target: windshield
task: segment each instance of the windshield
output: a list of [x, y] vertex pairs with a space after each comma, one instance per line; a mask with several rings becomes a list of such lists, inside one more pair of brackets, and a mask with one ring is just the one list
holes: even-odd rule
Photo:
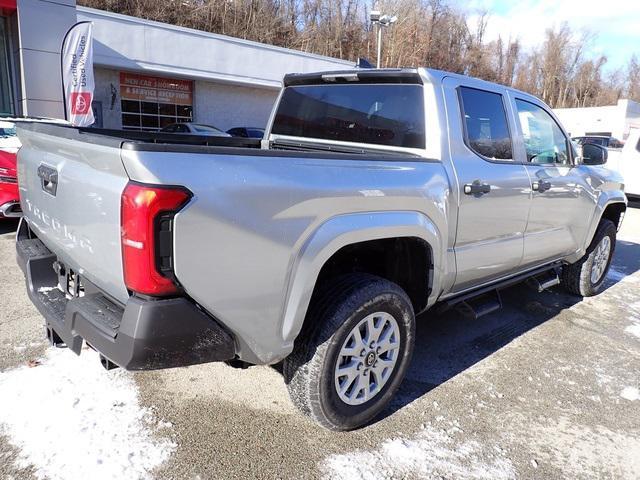
[[360, 84], [350, 85], [340, 84], [338, 85], [314, 85], [287, 87], [282, 96], [271, 132], [275, 134], [330, 140], [411, 148], [425, 148], [424, 110], [422, 86], [418, 85], [390, 84]]
[[9, 137], [13, 137], [17, 134], [15, 126], [0, 126], [0, 137], [4, 137], [5, 138]]

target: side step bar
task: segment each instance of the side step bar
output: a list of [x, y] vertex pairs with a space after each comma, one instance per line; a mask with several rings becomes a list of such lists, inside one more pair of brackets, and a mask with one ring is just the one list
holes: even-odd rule
[[492, 291], [470, 299], [458, 303], [455, 307], [457, 311], [467, 318], [474, 320], [498, 310], [502, 307], [502, 302], [499, 290], [494, 290]]
[[527, 284], [532, 288], [540, 293], [556, 285], [560, 284], [560, 278], [558, 274], [557, 270], [549, 270], [549, 271], [539, 275], [531, 277], [527, 280]]
[[557, 262], [495, 283], [471, 292], [461, 294], [441, 301], [436, 307], [437, 313], [442, 313], [455, 307], [461, 313], [468, 318], [477, 319], [483, 316], [496, 311], [502, 307], [502, 302], [500, 294], [500, 290], [525, 281], [540, 292], [553, 286], [558, 285], [560, 281], [558, 272], [561, 266], [561, 262]]

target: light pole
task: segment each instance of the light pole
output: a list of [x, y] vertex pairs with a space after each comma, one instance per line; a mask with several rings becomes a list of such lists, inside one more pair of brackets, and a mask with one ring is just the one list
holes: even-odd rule
[[376, 68], [380, 68], [381, 64], [382, 40], [382, 27], [386, 27], [390, 26], [397, 21], [397, 16], [382, 15], [379, 10], [372, 10], [370, 13], [370, 19], [371, 23], [377, 26], [377, 59]]

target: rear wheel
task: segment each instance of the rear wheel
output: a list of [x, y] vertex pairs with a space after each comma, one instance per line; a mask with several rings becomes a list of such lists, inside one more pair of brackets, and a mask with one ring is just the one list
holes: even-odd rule
[[334, 430], [348, 430], [359, 427], [371, 421], [383, 410], [397, 390], [404, 377], [412, 356], [415, 332], [415, 320], [411, 303], [405, 292], [397, 285], [384, 279], [366, 274], [355, 274], [341, 278], [312, 301], [306, 323], [307, 327], [299, 337], [292, 353], [285, 361], [283, 371], [293, 403], [304, 413], [326, 428]]
[[562, 284], [572, 293], [586, 297], [598, 294], [602, 289], [606, 275], [609, 269], [615, 248], [616, 236], [616, 227], [610, 220], [604, 219], [600, 223], [591, 244], [582, 258], [575, 263], [564, 267], [562, 275]]

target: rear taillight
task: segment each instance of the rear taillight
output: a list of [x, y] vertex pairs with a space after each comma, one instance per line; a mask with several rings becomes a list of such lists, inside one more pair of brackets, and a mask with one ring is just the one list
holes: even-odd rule
[[174, 214], [187, 203], [191, 196], [189, 191], [181, 187], [162, 187], [133, 183], [128, 183], [124, 190], [121, 199], [121, 239], [123, 259], [124, 280], [128, 289], [138, 293], [155, 296], [169, 295], [177, 293], [177, 288], [173, 278], [172, 243], [173, 239], [172, 228]]

